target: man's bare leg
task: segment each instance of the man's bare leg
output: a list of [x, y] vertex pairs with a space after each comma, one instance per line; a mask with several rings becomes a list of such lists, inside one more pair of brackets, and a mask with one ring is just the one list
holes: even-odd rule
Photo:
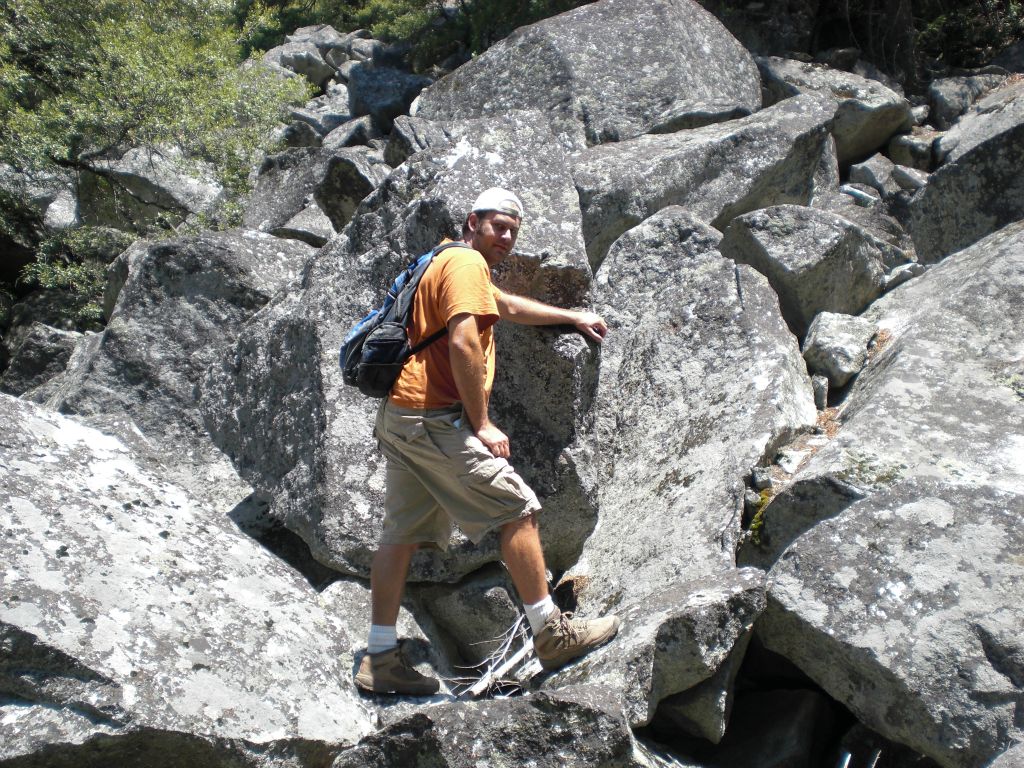
[[527, 517], [508, 523], [501, 528], [501, 548], [502, 556], [521, 599], [526, 604], [536, 603], [547, 597], [549, 593], [543, 553], [540, 540], [536, 516], [532, 514]]
[[396, 625], [407, 576], [413, 555], [418, 548], [418, 544], [399, 545], [391, 544], [381, 544], [374, 557], [371, 567], [371, 623], [375, 625], [390, 626]]

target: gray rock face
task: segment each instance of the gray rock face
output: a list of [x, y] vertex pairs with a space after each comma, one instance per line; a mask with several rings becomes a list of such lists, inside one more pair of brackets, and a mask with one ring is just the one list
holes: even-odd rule
[[764, 607], [764, 575], [758, 569], [740, 569], [693, 581], [679, 580], [662, 588], [620, 612], [622, 627], [613, 643], [595, 651], [549, 679], [545, 684], [560, 687], [577, 683], [600, 684], [615, 692], [631, 727], [650, 724], [661, 701], [710, 678], [727, 660], [737, 643], [746, 642], [753, 623]]
[[822, 311], [856, 315], [883, 292], [887, 272], [912, 260], [906, 253], [877, 238], [849, 220], [826, 211], [798, 206], [778, 206], [753, 212], [737, 218], [727, 229], [721, 246], [723, 254], [741, 263], [749, 264], [766, 276], [778, 295], [784, 317], [797, 336], [803, 338], [815, 316]]
[[802, 93], [815, 92], [828, 94], [839, 102], [832, 131], [836, 140], [839, 162], [846, 163], [866, 157], [884, 145], [899, 128], [912, 118], [909, 103], [901, 96], [878, 82], [854, 74], [830, 69], [822, 66], [773, 57], [765, 57], [756, 60], [771, 103]]
[[311, 200], [303, 209], [284, 224], [271, 230], [271, 234], [278, 237], [298, 240], [318, 248], [326, 244], [336, 233], [331, 221], [315, 201]]
[[91, 170], [81, 173], [78, 188], [79, 216], [83, 224], [115, 227], [142, 232], [158, 218], [168, 218], [172, 221], [181, 221], [189, 214], [208, 210], [222, 192], [220, 186], [205, 176], [201, 167], [184, 159], [178, 151], [138, 147], [127, 151], [120, 157], [93, 162]]
[[386, 138], [384, 134], [377, 125], [371, 116], [366, 115], [361, 117], [350, 120], [334, 130], [324, 138], [323, 146], [330, 149], [359, 145], [368, 145], [374, 140]]
[[872, 322], [862, 318], [822, 311], [813, 321], [803, 345], [803, 356], [811, 373], [826, 375], [831, 387], [841, 387], [847, 384], [852, 377], [858, 374], [867, 362], [868, 345], [878, 330]]
[[665, 698], [659, 703], [652, 725], [656, 731], [676, 732], [681, 731], [701, 738], [717, 745], [726, 733], [734, 699], [734, 685], [751, 636], [749, 632], [739, 637], [727, 659], [720, 664], [716, 672], [706, 680], [679, 693]]
[[197, 482], [226, 490], [233, 485], [217, 474], [223, 461], [209, 443], [198, 409], [195, 387], [208, 365], [218, 359], [241, 323], [263, 306], [278, 289], [298, 276], [313, 249], [307, 245], [254, 232], [235, 231], [154, 243], [129, 251], [128, 276], [106, 329], [91, 339], [90, 344], [62, 376], [32, 393], [32, 399], [64, 412], [99, 418], [115, 415], [126, 417], [173, 463], [188, 465]]
[[783, 203], [807, 204], [813, 192], [815, 175], [828, 144], [828, 129], [836, 104], [828, 97], [813, 94], [790, 99], [743, 119], [669, 135], [650, 135], [588, 150], [575, 158], [573, 170], [584, 218], [584, 232], [591, 264], [599, 265], [610, 245], [620, 235], [667, 205], [679, 205], [721, 229], [735, 216], [761, 207]]
[[941, 130], [949, 129], [983, 93], [1000, 85], [1006, 78], [1006, 74], [981, 74], [969, 76], [960, 76], [936, 79], [929, 86], [928, 94], [931, 107], [931, 114], [934, 124]]
[[887, 151], [889, 156], [895, 163], [929, 173], [934, 165], [932, 147], [939, 134], [927, 128], [915, 129], [912, 133], [894, 136], [889, 143]]
[[443, 128], [444, 124], [422, 118], [406, 116], [400, 116], [395, 120], [384, 154], [385, 161], [392, 167], [396, 167], [414, 154], [431, 146], [448, 141], [448, 135]]
[[447, 704], [423, 709], [388, 725], [336, 759], [331, 768], [362, 768], [369, 765], [391, 767], [425, 765], [422, 757], [429, 754], [429, 765], [439, 768], [475, 768], [481, 765], [529, 765], [541, 768], [641, 768], [633, 758], [634, 740], [625, 719], [614, 709], [614, 699], [599, 687], [578, 687], [560, 691], [538, 693], [531, 696], [473, 703]]
[[330, 93], [313, 99], [300, 108], [291, 109], [291, 117], [295, 120], [304, 122], [314, 129], [322, 138], [353, 118], [349, 111], [349, 98], [347, 90], [344, 86], [335, 86]]
[[595, 405], [599, 522], [568, 578], [586, 577], [580, 590], [581, 605], [594, 612], [637, 604], [664, 585], [727, 571], [734, 566], [731, 543], [738, 537], [744, 477], [780, 444], [815, 423], [816, 414], [809, 382], [795, 341], [782, 320], [775, 295], [762, 276], [721, 256], [717, 249], [720, 234], [680, 208], [669, 207], [618, 239], [598, 274], [596, 307], [610, 325], [604, 342]]
[[1024, 216], [1024, 177], [1019, 171], [1024, 162], [1024, 83], [1019, 82], [995, 91], [979, 101], [975, 106], [939, 144], [944, 163], [930, 178], [928, 184], [911, 202], [910, 226], [921, 261], [933, 262], [976, 241], [999, 228]]
[[393, 68], [361, 64], [353, 67], [348, 75], [349, 110], [354, 117], [369, 115], [387, 132], [397, 117], [408, 112], [413, 101], [431, 82], [430, 78], [412, 74]]
[[[418, 154], [393, 172], [378, 190], [365, 200], [344, 233], [318, 257], [299, 290], [271, 305], [243, 331], [232, 355], [210, 371], [203, 394], [206, 425], [244, 477], [273, 499], [272, 513], [308, 543], [317, 559], [345, 573], [365, 574], [380, 533], [384, 466], [371, 437], [375, 403], [341, 384], [336, 350], [349, 327], [380, 301], [384, 290], [408, 259], [433, 247], [445, 234], [457, 234], [469, 205], [481, 189], [498, 183], [516, 190], [523, 199], [529, 224], [496, 281], [505, 288], [565, 306], [588, 304], [591, 274], [584, 255], [576, 196], [565, 157], [539, 113], [517, 113], [504, 118], [475, 121], [452, 127], [451, 140]], [[511, 436], [514, 464], [543, 499], [542, 527], [559, 535], [545, 536], [551, 568], [564, 567], [575, 555], [593, 524], [593, 512], [573, 447], [593, 393], [595, 357], [581, 336], [546, 329], [498, 328], [499, 372], [492, 401], [499, 425]], [[423, 552], [413, 564], [414, 580], [453, 580], [496, 558], [493, 540], [478, 548], [459, 535], [444, 555]]]
[[8, 367], [0, 378], [0, 391], [16, 396], [21, 395], [45, 383], [59, 374], [64, 370], [81, 334], [55, 328], [36, 322], [31, 325], [26, 336], [14, 353]]
[[1024, 742], [1015, 745], [1005, 752], [990, 764], [991, 768], [1024, 768]]
[[[691, 0], [602, 0], [521, 29], [425, 90], [418, 104], [416, 115], [433, 119], [460, 119], [496, 115], [526, 107], [538, 109], [549, 115], [552, 130], [568, 149], [577, 150], [595, 144], [626, 139], [644, 134], [685, 101], [690, 112], [698, 105], [714, 105], [714, 111], [728, 110], [730, 106], [755, 111], [760, 107], [760, 87], [756, 69], [750, 56], [713, 16]], [[664, 39], [672, 39], [672, 46], [663, 45]]]
[[1024, 225], [1018, 223], [1002, 229], [877, 301], [868, 314], [891, 338], [857, 379], [840, 414], [841, 431], [807, 460], [790, 484], [765, 510], [762, 564], [792, 543], [772, 570], [768, 609], [758, 625], [768, 646], [790, 658], [871, 728], [948, 766], [982, 766], [1022, 736], [1018, 711], [1024, 677], [1020, 631], [1024, 618], [1017, 596], [1024, 584], [1019, 517], [1024, 505], [1024, 465], [1020, 460], [1020, 436], [1024, 422], [1024, 403], [1019, 343], [1024, 327]]
[[327, 63], [316, 44], [309, 40], [286, 42], [286, 43], [266, 51], [262, 59], [264, 63], [277, 66], [305, 77], [317, 87], [322, 87], [335, 73], [334, 67]]
[[321, 608], [316, 593], [297, 574], [236, 529], [223, 515], [206, 512], [183, 490], [144, 468], [120, 441], [23, 401], [0, 395], [0, 423], [5, 449], [0, 457], [4, 582], [0, 611], [0, 637], [5, 652], [0, 663], [0, 687], [6, 694], [0, 726], [0, 761], [33, 752], [59, 732], [66, 745], [104, 734], [125, 736], [146, 730], [264, 742], [306, 740], [338, 745], [354, 744], [371, 726], [346, 679], [351, 658], [346, 635], [335, 618]]
[[851, 182], [866, 184], [874, 188], [884, 197], [890, 196], [900, 191], [901, 187], [892, 176], [896, 165], [884, 155], [876, 154], [864, 162], [852, 165], [849, 172], [849, 178]]
[[360, 202], [376, 189], [386, 178], [391, 169], [383, 161], [382, 153], [366, 147], [351, 147], [337, 150], [328, 159], [319, 182], [314, 188], [313, 195], [320, 208], [329, 219], [335, 230], [341, 231], [351, 218]]

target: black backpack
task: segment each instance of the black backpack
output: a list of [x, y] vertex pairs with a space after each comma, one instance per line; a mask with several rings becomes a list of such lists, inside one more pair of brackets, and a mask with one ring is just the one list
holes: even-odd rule
[[364, 395], [380, 398], [387, 396], [407, 359], [447, 333], [447, 327], [443, 327], [410, 348], [408, 332], [415, 294], [421, 279], [435, 256], [450, 247], [467, 247], [465, 243], [456, 241], [440, 245], [410, 263], [392, 284], [381, 307], [373, 310], [351, 328], [341, 345], [339, 358], [344, 384], [357, 387]]

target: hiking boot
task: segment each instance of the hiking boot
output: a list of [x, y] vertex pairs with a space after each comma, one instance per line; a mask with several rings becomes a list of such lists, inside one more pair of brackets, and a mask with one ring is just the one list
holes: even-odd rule
[[439, 683], [437, 679], [423, 675], [410, 666], [397, 646], [391, 649], [374, 654], [366, 653], [362, 659], [355, 680], [357, 687], [368, 692], [413, 695], [431, 695], [439, 691]]
[[546, 621], [544, 628], [534, 637], [534, 648], [544, 670], [552, 671], [560, 668], [571, 660], [586, 654], [592, 650], [610, 641], [617, 633], [620, 623], [616, 615], [590, 620], [572, 618], [573, 614], [569, 612], [562, 613], [557, 611]]

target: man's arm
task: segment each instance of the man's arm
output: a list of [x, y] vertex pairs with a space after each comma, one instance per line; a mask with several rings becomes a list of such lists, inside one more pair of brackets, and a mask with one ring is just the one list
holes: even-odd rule
[[546, 325], [565, 324], [575, 326], [581, 333], [598, 342], [602, 342], [608, 330], [607, 325], [601, 316], [593, 312], [564, 309], [543, 303], [529, 298], [501, 292], [496, 298], [500, 319], [526, 325]]
[[488, 398], [485, 388], [486, 366], [479, 336], [479, 328], [476, 315], [463, 313], [452, 317], [448, 324], [449, 338], [449, 353], [453, 377], [464, 409], [477, 436], [495, 457], [510, 458], [509, 438], [488, 419]]

